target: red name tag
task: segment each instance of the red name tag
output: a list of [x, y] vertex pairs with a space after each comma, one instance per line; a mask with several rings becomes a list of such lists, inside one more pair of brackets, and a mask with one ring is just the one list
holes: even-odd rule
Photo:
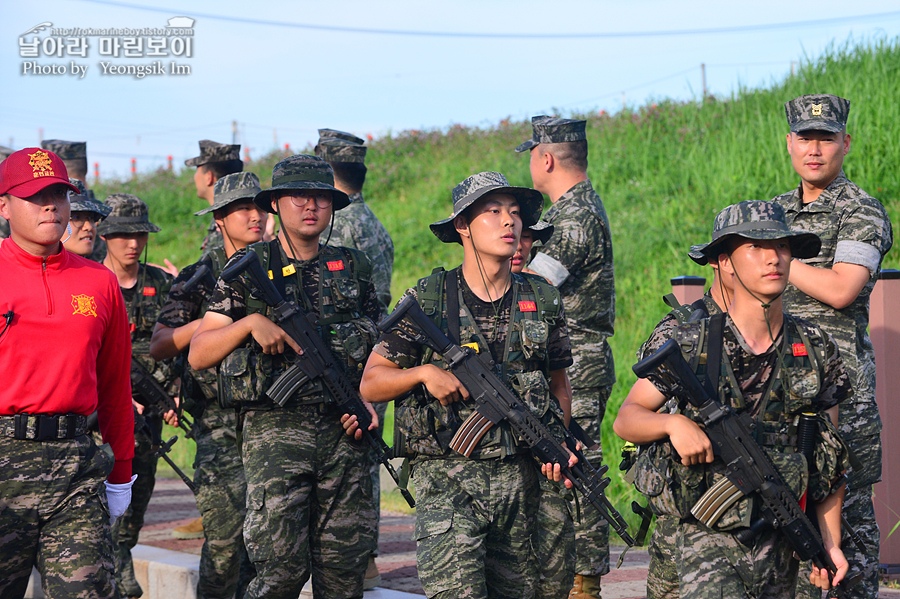
[[808, 354], [805, 345], [802, 343], [793, 343], [792, 348], [793, 356], [797, 357], [798, 356], [807, 356]]
[[337, 261], [327, 261], [327, 267], [329, 271], [337, 271], [344, 270], [344, 265], [342, 260]]
[[156, 294], [156, 289], [152, 287], [144, 287], [143, 290], [143, 296], [155, 296]]
[[520, 311], [525, 312], [536, 312], [536, 305], [534, 301], [518, 301]]

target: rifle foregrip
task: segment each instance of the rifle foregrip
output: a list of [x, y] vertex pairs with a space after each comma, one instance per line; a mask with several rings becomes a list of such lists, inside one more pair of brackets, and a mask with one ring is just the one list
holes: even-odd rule
[[378, 325], [378, 329], [382, 332], [387, 332], [394, 328], [403, 319], [407, 316], [428, 341], [429, 346], [442, 355], [453, 343], [427, 315], [423, 312], [416, 299], [410, 295], [403, 299], [389, 316]]
[[679, 350], [678, 343], [670, 339], [663, 344], [657, 351], [634, 365], [632, 369], [638, 378], [645, 378], [650, 374], [658, 369], [662, 364], [666, 362], [670, 355]]
[[255, 288], [261, 295], [262, 301], [273, 307], [284, 301], [280, 294], [264, 270], [257, 254], [249, 249], [246, 254], [234, 264], [223, 270], [220, 276], [226, 283], [233, 283], [242, 273], [246, 272]]

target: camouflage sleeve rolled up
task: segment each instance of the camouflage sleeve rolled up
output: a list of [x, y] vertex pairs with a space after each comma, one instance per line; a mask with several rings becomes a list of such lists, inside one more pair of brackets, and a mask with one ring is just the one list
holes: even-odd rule
[[170, 328], [175, 328], [186, 325], [196, 319], [200, 318], [202, 305], [205, 299], [211, 296], [214, 289], [211, 276], [200, 280], [191, 290], [185, 291], [184, 284], [190, 280], [203, 263], [198, 262], [182, 269], [174, 280], [165, 303], [162, 308], [158, 319], [159, 323]]
[[571, 347], [566, 320], [565, 309], [563, 308], [558, 316], [551, 325], [551, 329], [548, 342], [549, 366], [550, 371], [557, 370], [571, 366], [573, 362]]
[[[423, 347], [415, 341], [415, 335], [407, 329], [405, 322], [401, 321], [397, 327], [382, 334], [373, 350], [377, 354], [395, 363], [401, 368], [411, 368], [418, 365], [422, 356]], [[406, 291], [399, 301], [403, 300], [408, 296], [417, 297], [416, 288], [411, 288]]]

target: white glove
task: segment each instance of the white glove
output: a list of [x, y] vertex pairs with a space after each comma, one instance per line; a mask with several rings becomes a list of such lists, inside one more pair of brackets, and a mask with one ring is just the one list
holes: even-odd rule
[[114, 524], [115, 520], [123, 515], [131, 503], [133, 482], [137, 479], [138, 475], [134, 474], [128, 483], [114, 484], [105, 481], [106, 491], [110, 515], [110, 525]]

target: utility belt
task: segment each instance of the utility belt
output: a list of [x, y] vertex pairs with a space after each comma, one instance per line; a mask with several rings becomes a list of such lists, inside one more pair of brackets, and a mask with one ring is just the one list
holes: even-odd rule
[[21, 413], [13, 416], [0, 416], [0, 436], [23, 440], [46, 441], [73, 439], [87, 433], [88, 429], [87, 416], [74, 414], [33, 414]]

